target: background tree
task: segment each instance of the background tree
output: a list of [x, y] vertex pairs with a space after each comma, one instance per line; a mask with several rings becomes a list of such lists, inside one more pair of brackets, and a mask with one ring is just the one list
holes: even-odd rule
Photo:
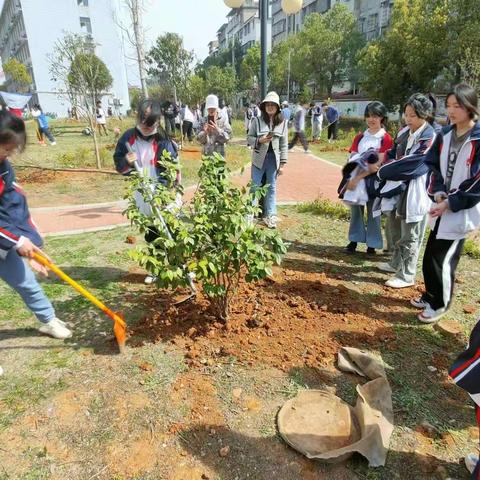
[[188, 78], [187, 83], [187, 91], [184, 97], [184, 101], [191, 107], [202, 104], [207, 94], [206, 89], [206, 84], [204, 79], [200, 75], [193, 74]]
[[14, 84], [17, 91], [21, 93], [25, 93], [29, 91], [30, 86], [32, 83], [32, 78], [26, 66], [14, 58], [9, 58], [3, 65], [3, 69], [5, 74]]
[[248, 49], [242, 60], [239, 81], [239, 86], [242, 91], [249, 91], [251, 99], [259, 98], [259, 83], [261, 59], [261, 52], [259, 43], [256, 43]]
[[187, 81], [191, 72], [191, 67], [194, 57], [193, 51], [189, 51], [184, 48], [183, 40], [181, 36], [175, 33], [168, 32], [163, 35], [159, 36], [148, 54], [148, 60], [150, 67], [148, 70], [149, 75], [160, 83], [165, 83], [173, 88], [175, 103], [178, 95], [183, 96], [187, 90]]
[[149, 95], [146, 80], [146, 57], [144, 49], [145, 41], [144, 29], [142, 20], [145, 9], [144, 4], [144, 0], [123, 0], [123, 5], [126, 10], [129, 21], [129, 25], [125, 25], [116, 18], [116, 23], [121, 29], [135, 53], [135, 58], [132, 59], [136, 61], [138, 67], [140, 83], [141, 83], [142, 96], [147, 99]]
[[49, 56], [50, 66], [50, 72], [54, 80], [58, 82], [58, 93], [68, 98], [72, 106], [76, 107], [77, 113], [88, 122], [91, 131], [94, 145], [97, 167], [101, 169], [101, 161], [96, 134], [96, 102], [111, 86], [113, 82], [112, 76], [103, 61], [94, 54], [94, 46], [83, 37], [76, 34], [66, 34], [63, 39], [58, 40], [55, 45], [53, 53]]
[[210, 67], [205, 72], [205, 89], [208, 94], [215, 94], [229, 104], [232, 100], [237, 91], [237, 80], [234, 68], [231, 65], [223, 68], [217, 67]]
[[307, 16], [304, 27], [298, 34], [298, 42], [293, 56], [297, 64], [301, 65], [320, 89], [330, 97], [334, 85], [340, 85], [350, 78], [350, 74], [354, 66], [357, 52], [364, 46], [364, 40], [357, 28], [356, 18], [345, 5], [335, 4], [332, 8], [322, 15], [314, 13]]
[[430, 91], [439, 75], [451, 62], [446, 54], [449, 50], [447, 29], [449, 12], [448, 4], [449, 0], [397, 0], [394, 4], [390, 28], [382, 38], [369, 44], [359, 53], [359, 62], [363, 77], [362, 86], [371, 96], [380, 99], [390, 108], [394, 108], [402, 104], [409, 95], [418, 91], [423, 92]]

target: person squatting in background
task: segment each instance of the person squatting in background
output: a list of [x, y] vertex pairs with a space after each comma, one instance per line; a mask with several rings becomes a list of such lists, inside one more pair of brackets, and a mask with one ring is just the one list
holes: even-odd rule
[[208, 113], [207, 116], [201, 119], [199, 127], [199, 132], [197, 136], [198, 142], [203, 145], [203, 155], [211, 155], [215, 152], [225, 157], [225, 144], [229, 141], [232, 130], [227, 117], [221, 115], [219, 108], [219, 103], [217, 95], [208, 95], [206, 98], [205, 107]]
[[[43, 244], [43, 240], [31, 218], [26, 198], [24, 192], [15, 182], [15, 173], [8, 158], [18, 151], [22, 151], [25, 147], [27, 138], [24, 121], [4, 109], [0, 113], [0, 278], [19, 294], [26, 305], [41, 323], [40, 332], [58, 339], [65, 339], [71, 337], [72, 333], [63, 322], [56, 317], [55, 310], [36, 279], [33, 270], [47, 277], [47, 269], [33, 259], [34, 252], [44, 255], [40, 248]], [[0, 374], [4, 371], [0, 368]]]
[[[137, 109], [137, 123], [136, 127], [129, 129], [123, 133], [118, 142], [113, 156], [116, 170], [123, 175], [128, 175], [136, 171], [134, 162], [137, 162], [142, 174], [147, 176], [158, 183], [165, 184], [165, 180], [161, 176], [165, 169], [159, 163], [164, 152], [168, 151], [176, 162], [178, 155], [176, 146], [170, 139], [159, 123], [162, 115], [162, 109], [158, 102], [151, 100], [142, 100]], [[152, 211], [150, 205], [146, 203], [140, 191], [135, 191], [135, 201], [140, 212], [146, 215], [151, 215]], [[145, 242], [150, 243], [156, 240], [159, 236], [158, 230], [152, 226], [145, 235]], [[156, 278], [148, 274], [144, 280], [147, 285], [155, 282]], [[181, 183], [181, 176], [178, 170], [176, 182]]]
[[280, 100], [277, 92], [269, 92], [260, 105], [261, 116], [252, 119], [247, 139], [248, 144], [253, 148], [252, 161], [252, 184], [257, 188], [263, 185], [263, 179], [265, 175], [265, 183], [268, 187], [264, 202], [264, 214], [263, 221], [268, 228], [276, 228], [277, 223], [276, 186], [277, 177], [287, 162], [288, 150], [288, 126], [280, 111]]
[[56, 141], [53, 135], [50, 130], [47, 116], [43, 112], [39, 104], [35, 104], [32, 108], [32, 116], [36, 122], [36, 132], [37, 138], [39, 142], [42, 146], [46, 146], [44, 138], [46, 135], [52, 146], [56, 145]]
[[328, 123], [327, 128], [327, 137], [330, 144], [333, 141], [337, 140], [338, 134], [338, 128], [340, 117], [340, 112], [334, 107], [326, 103], [322, 103], [322, 108]]
[[309, 105], [305, 100], [301, 100], [297, 106], [294, 116], [294, 130], [295, 132], [291, 142], [289, 143], [288, 148], [292, 149], [296, 144], [299, 139], [304, 149], [304, 153], [309, 153], [309, 147], [307, 139], [305, 134], [306, 120], [307, 109]]
[[[384, 160], [386, 152], [392, 148], [393, 144], [391, 136], [386, 132], [387, 110], [383, 103], [374, 100], [366, 106], [364, 117], [368, 128], [362, 133], [356, 135], [351, 146], [349, 162], [355, 162], [360, 155], [371, 151], [378, 155], [378, 159], [364, 168], [360, 166], [353, 170], [346, 184], [345, 195], [344, 199], [351, 198], [346, 203], [350, 204], [351, 214], [349, 230], [349, 243], [346, 248], [347, 253], [355, 253], [358, 243], [367, 243], [367, 254], [375, 254], [377, 249], [383, 249], [383, 242], [381, 228], [381, 218], [373, 216], [374, 190], [371, 186], [377, 172]], [[355, 200], [355, 194], [361, 190], [367, 195]], [[367, 218], [365, 222], [365, 205], [367, 210]]]
[[377, 264], [380, 270], [394, 274], [385, 284], [392, 288], [405, 288], [415, 284], [418, 259], [424, 236], [430, 203], [425, 187], [428, 170], [425, 160], [425, 153], [434, 140], [435, 132], [431, 124], [433, 110], [431, 101], [424, 95], [418, 93], [411, 96], [404, 105], [403, 113], [406, 126], [400, 130], [395, 140], [394, 146], [387, 154], [387, 163], [378, 170], [377, 176], [382, 182], [378, 199], [379, 211], [387, 215], [386, 235], [390, 236], [393, 253], [389, 262]]
[[323, 111], [321, 106], [315, 104], [315, 102], [310, 102], [310, 110], [312, 129], [312, 143], [315, 143], [319, 141], [321, 136], [322, 131], [323, 119]]
[[428, 193], [434, 204], [430, 211], [430, 225], [431, 229], [423, 259], [423, 273], [425, 284], [425, 293], [419, 298], [413, 299], [411, 303], [423, 311], [417, 316], [422, 323], [433, 323], [446, 313], [451, 304], [455, 280], [455, 273], [467, 234], [477, 228], [480, 224], [480, 124], [478, 120], [479, 113], [477, 92], [468, 84], [459, 84], [446, 96], [446, 108], [450, 125], [442, 129], [436, 138], [426, 157], [426, 163], [429, 168]]

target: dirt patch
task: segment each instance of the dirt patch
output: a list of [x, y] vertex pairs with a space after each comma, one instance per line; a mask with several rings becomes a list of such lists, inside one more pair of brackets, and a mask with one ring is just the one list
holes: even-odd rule
[[[184, 349], [187, 362], [193, 366], [213, 364], [218, 358], [232, 356], [249, 365], [260, 362], [285, 371], [297, 366], [317, 367], [331, 363], [335, 354], [346, 339], [360, 338], [364, 346], [375, 345], [382, 341], [393, 340], [394, 334], [386, 330], [381, 311], [375, 316], [371, 306], [361, 301], [361, 295], [323, 273], [303, 272], [277, 268], [273, 277], [257, 285], [242, 283], [237, 296], [233, 301], [231, 319], [226, 325], [218, 321], [209, 308], [208, 302], [201, 294], [194, 303], [177, 306], [168, 303], [168, 293], [164, 298], [165, 304], [161, 306], [160, 311], [145, 318], [133, 328], [130, 344], [144, 343], [140, 336], [155, 342], [167, 340]], [[379, 330], [384, 330], [381, 336], [377, 335]]]
[[[48, 184], [54, 182], [61, 182], [67, 179], [71, 178], [72, 174], [68, 172], [57, 172], [48, 170], [28, 169], [18, 169], [16, 172], [17, 181], [23, 186], [30, 185], [39, 185]], [[80, 174], [73, 174], [76, 175], [82, 175]], [[85, 173], [83, 176], [86, 177]]]

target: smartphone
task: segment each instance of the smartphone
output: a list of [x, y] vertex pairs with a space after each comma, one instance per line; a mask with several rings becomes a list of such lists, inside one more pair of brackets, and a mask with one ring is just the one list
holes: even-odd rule
[[209, 115], [207, 119], [209, 124], [211, 123], [215, 123], [215, 116], [211, 116]]

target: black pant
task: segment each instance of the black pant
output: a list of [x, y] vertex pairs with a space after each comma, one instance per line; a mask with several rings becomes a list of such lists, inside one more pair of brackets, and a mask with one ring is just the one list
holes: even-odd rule
[[165, 130], [168, 136], [174, 136], [175, 134], [175, 118], [173, 117], [164, 116], [165, 124]]
[[433, 310], [437, 310], [441, 308], [448, 308], [452, 301], [454, 286], [456, 269], [462, 252], [465, 240], [450, 240], [436, 239], [440, 220], [437, 220], [434, 230], [430, 233], [423, 259], [423, 273], [426, 291], [422, 297], [424, 301], [428, 302]]
[[187, 137], [190, 142], [192, 141], [193, 137], [193, 122], [184, 120], [182, 126], [183, 132], [183, 138]]
[[288, 147], [289, 149], [293, 148], [296, 144], [299, 139], [300, 141], [303, 146], [304, 150], [308, 150], [308, 142], [306, 138], [305, 133], [304, 131], [298, 131], [300, 132], [295, 132], [294, 136]]
[[329, 125], [328, 128], [328, 137], [329, 141], [331, 139], [335, 140], [337, 139], [338, 131], [338, 120]]

